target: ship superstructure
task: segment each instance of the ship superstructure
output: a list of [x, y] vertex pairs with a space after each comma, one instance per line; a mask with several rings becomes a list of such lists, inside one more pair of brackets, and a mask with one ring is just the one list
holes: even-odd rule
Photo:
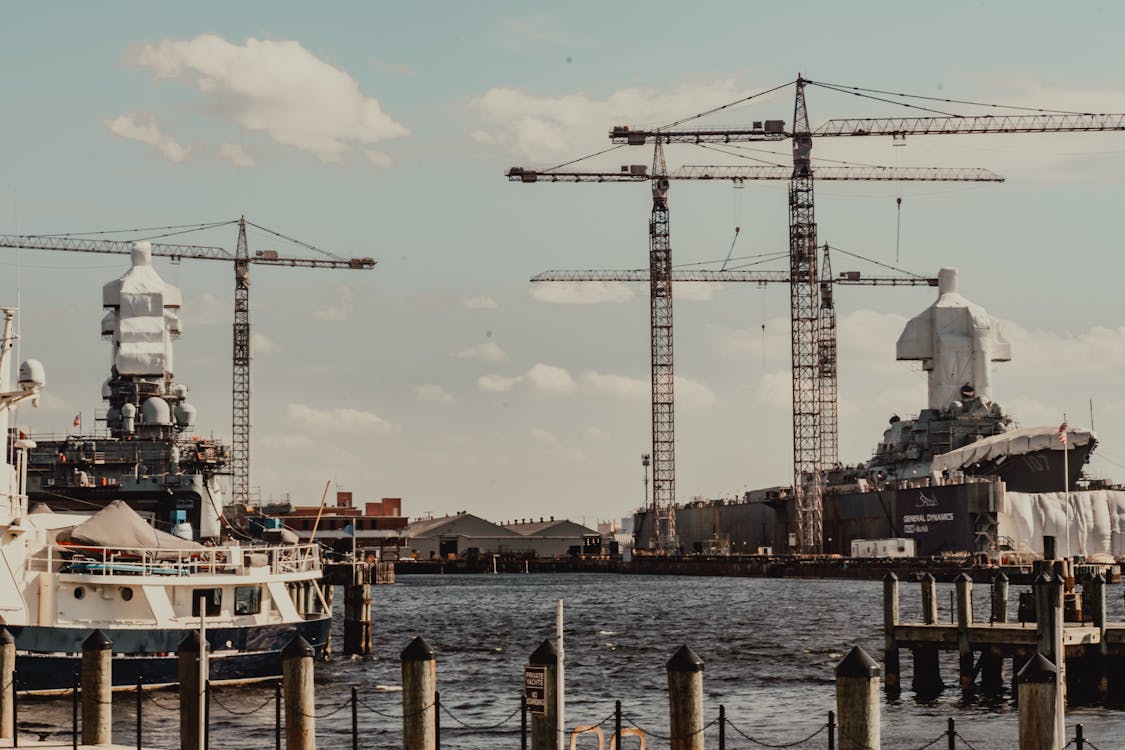
[[38, 437], [29, 457], [28, 493], [33, 502], [43, 501], [53, 508], [90, 512], [119, 498], [166, 529], [189, 523], [197, 540], [218, 538], [223, 501], [219, 480], [229, 462], [229, 448], [220, 441], [192, 434], [197, 410], [188, 400], [189, 386], [175, 381], [173, 365], [173, 342], [181, 333], [179, 314], [182, 296], [179, 289], [163, 280], [152, 266], [151, 245], [145, 241], [133, 244], [131, 268], [118, 279], [104, 285], [101, 334], [111, 345], [110, 373], [102, 388], [105, 428], [99, 434]]

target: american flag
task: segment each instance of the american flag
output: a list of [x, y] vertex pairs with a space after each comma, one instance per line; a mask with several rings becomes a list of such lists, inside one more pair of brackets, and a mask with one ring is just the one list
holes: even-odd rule
[[1057, 435], [1059, 440], [1061, 444], [1065, 446], [1067, 443], [1067, 435], [1068, 425], [1065, 421], [1059, 426]]

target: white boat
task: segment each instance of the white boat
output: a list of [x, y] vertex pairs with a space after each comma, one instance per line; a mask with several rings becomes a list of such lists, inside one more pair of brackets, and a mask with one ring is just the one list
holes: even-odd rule
[[14, 311], [4, 308], [2, 347], [0, 351], [0, 430], [5, 449], [0, 464], [0, 624], [14, 636], [17, 650], [17, 688], [22, 692], [50, 693], [68, 690], [75, 684], [83, 641], [99, 629], [113, 645], [113, 683], [116, 688], [168, 685], [177, 682], [177, 647], [190, 632], [202, 632], [208, 644], [210, 677], [214, 683], [239, 683], [278, 677], [281, 672], [281, 650], [298, 634], [319, 652], [327, 641], [330, 619], [320, 587], [321, 561], [315, 545], [248, 546], [225, 540], [208, 547], [155, 529], [124, 502], [115, 501], [95, 514], [59, 513], [40, 506], [29, 509], [26, 491], [27, 457], [35, 443], [10, 428], [12, 407], [23, 401], [35, 401], [44, 384], [43, 367], [33, 360], [21, 364], [15, 388], [11, 380]]

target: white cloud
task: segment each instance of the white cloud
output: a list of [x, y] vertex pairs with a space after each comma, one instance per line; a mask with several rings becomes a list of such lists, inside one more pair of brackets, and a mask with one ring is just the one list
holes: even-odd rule
[[385, 113], [378, 99], [364, 95], [354, 77], [314, 55], [296, 41], [248, 39], [239, 45], [214, 34], [203, 34], [187, 40], [166, 39], [156, 43], [143, 43], [132, 46], [126, 54], [126, 62], [136, 67], [151, 69], [156, 80], [176, 79], [198, 91], [202, 112], [230, 120], [245, 131], [262, 133], [277, 143], [309, 152], [325, 163], [339, 163], [354, 148], [408, 135], [410, 131]]
[[595, 426], [592, 426], [585, 431], [585, 437], [590, 440], [595, 441], [603, 441], [609, 439], [610, 433], [603, 429]]
[[277, 342], [263, 334], [254, 331], [251, 336], [251, 354], [258, 355], [276, 353], [282, 351], [283, 347]]
[[572, 377], [565, 369], [547, 364], [539, 363], [530, 368], [525, 375], [527, 383], [536, 391], [547, 393], [564, 394], [572, 393], [575, 389], [575, 383]]
[[651, 381], [614, 374], [606, 374], [593, 371], [587, 371], [580, 377], [584, 390], [589, 393], [638, 402], [650, 399], [651, 393]]
[[453, 396], [441, 386], [436, 384], [424, 384], [415, 387], [414, 390], [420, 402], [427, 403], [450, 403], [455, 400]]
[[190, 150], [180, 144], [171, 136], [161, 131], [156, 119], [153, 115], [140, 116], [130, 113], [102, 121], [109, 131], [120, 137], [140, 142], [154, 147], [163, 159], [173, 163], [179, 163], [189, 160]]
[[254, 157], [242, 146], [238, 144], [227, 143], [223, 143], [219, 145], [218, 155], [223, 159], [238, 167], [253, 167], [256, 163]]
[[400, 428], [372, 412], [348, 408], [318, 409], [302, 404], [289, 404], [286, 411], [286, 419], [296, 428], [319, 434], [386, 434], [398, 432]]
[[486, 310], [496, 309], [500, 306], [491, 296], [476, 296], [474, 297], [466, 298], [463, 302], [465, 308], [469, 309]]
[[530, 434], [533, 440], [542, 445], [557, 445], [559, 441], [555, 435], [544, 429], [536, 427], [530, 430]]
[[508, 361], [509, 357], [498, 343], [490, 340], [481, 344], [470, 347], [450, 354], [450, 357], [456, 359], [470, 359], [485, 362], [495, 363]]
[[674, 300], [691, 302], [696, 301], [711, 301], [717, 292], [722, 290], [723, 285], [718, 283], [698, 283], [693, 282], [689, 283], [674, 283], [672, 291]]
[[394, 160], [386, 153], [372, 149], [364, 149], [363, 153], [368, 162], [376, 169], [387, 169], [394, 165]]
[[346, 320], [355, 295], [350, 286], [346, 285], [338, 285], [335, 303], [326, 308], [318, 309], [313, 312], [313, 318], [320, 321], [331, 322]]
[[523, 374], [512, 377], [492, 374], [482, 376], [477, 379], [478, 386], [483, 390], [501, 393], [509, 393], [520, 387], [533, 392], [551, 394], [569, 394], [575, 390], [575, 383], [569, 372], [563, 368], [538, 362]]
[[529, 292], [532, 299], [541, 302], [557, 304], [585, 305], [607, 303], [623, 303], [634, 299], [637, 295], [630, 285], [620, 282], [539, 282], [532, 285]]
[[[606, 125], [664, 122], [745, 96], [746, 89], [729, 80], [683, 83], [669, 90], [631, 88], [614, 91], [602, 99], [580, 91], [553, 97], [502, 87], [493, 88], [468, 103], [477, 116], [480, 123], [471, 136], [479, 142], [496, 145], [515, 155], [540, 164], [567, 157], [605, 149]], [[621, 158], [616, 152], [612, 158]]]

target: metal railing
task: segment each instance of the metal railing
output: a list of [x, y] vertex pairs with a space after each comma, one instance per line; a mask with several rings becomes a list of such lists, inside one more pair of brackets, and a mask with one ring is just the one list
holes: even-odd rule
[[319, 571], [321, 564], [319, 546], [314, 544], [267, 546], [249, 546], [204, 547], [193, 550], [176, 550], [152, 548], [102, 547], [53, 543], [27, 558], [28, 570], [55, 573], [72, 573], [107, 576], [118, 575], [142, 575], [187, 576], [206, 574], [245, 575], [264, 566], [271, 574], [299, 573]]

